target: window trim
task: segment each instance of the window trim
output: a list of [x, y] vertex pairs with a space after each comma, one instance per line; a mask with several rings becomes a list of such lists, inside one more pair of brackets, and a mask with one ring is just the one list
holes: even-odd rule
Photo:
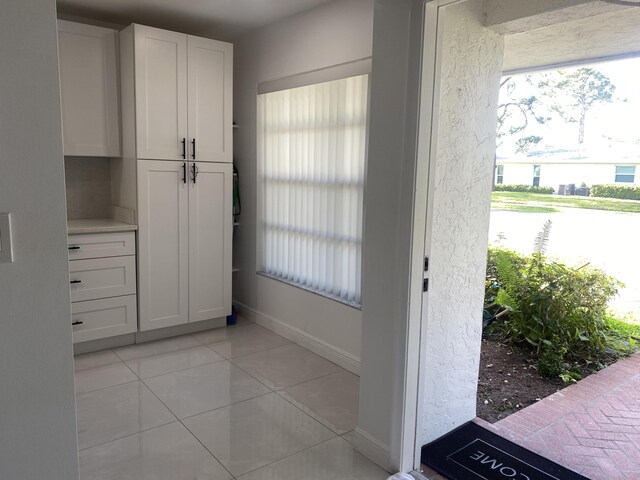
[[292, 75], [260, 83], [257, 86], [257, 95], [271, 93], [333, 81], [366, 74], [370, 76], [372, 68], [372, 57], [367, 57], [361, 59], [307, 72]]
[[[636, 165], [616, 165], [615, 167], [614, 182], [624, 184], [635, 184], [636, 176], [636, 172], [637, 170]], [[618, 169], [625, 168], [633, 169], [633, 173], [618, 173]], [[619, 180], [620, 176], [621, 177], [629, 178], [631, 180]]]

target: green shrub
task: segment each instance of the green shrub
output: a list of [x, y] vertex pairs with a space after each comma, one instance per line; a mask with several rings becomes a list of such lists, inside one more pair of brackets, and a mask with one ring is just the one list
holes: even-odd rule
[[536, 193], [545, 194], [553, 194], [555, 190], [551, 187], [541, 187], [526, 185], [521, 185], [495, 184], [495, 191], [516, 192]]
[[603, 185], [592, 185], [590, 192], [590, 196], [594, 197], [611, 198], [633, 200], [640, 200], [640, 187], [616, 185]]
[[552, 376], [567, 372], [565, 365], [574, 362], [586, 363], [595, 362], [615, 348], [608, 336], [607, 315], [607, 304], [617, 293], [620, 283], [600, 270], [587, 265], [579, 268], [571, 268], [561, 263], [548, 259], [541, 250], [527, 257], [506, 249], [493, 247], [489, 249], [487, 272], [487, 297], [485, 301], [488, 306], [506, 309], [508, 313], [499, 317], [493, 328], [505, 339], [532, 349], [539, 361], [540, 373]]

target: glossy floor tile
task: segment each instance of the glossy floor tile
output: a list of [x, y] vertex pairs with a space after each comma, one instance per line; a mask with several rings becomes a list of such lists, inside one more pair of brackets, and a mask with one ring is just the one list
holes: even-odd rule
[[119, 357], [111, 350], [105, 350], [97, 352], [85, 354], [74, 357], [74, 368], [76, 372], [83, 370], [104, 366], [117, 363], [122, 363]]
[[142, 382], [136, 381], [129, 383], [110, 387], [77, 395], [76, 401], [78, 436], [79, 450], [108, 442], [129, 435], [176, 421], [175, 416], [164, 406]]
[[149, 356], [131, 359], [125, 361], [126, 365], [137, 375], [143, 379], [151, 377], [179, 371], [224, 360], [225, 359], [208, 347], [200, 345], [195, 347]]
[[383, 480], [387, 479], [389, 474], [360, 454], [347, 442], [339, 436], [326, 442], [283, 459], [237, 478], [240, 480]]
[[253, 323], [241, 321], [235, 326], [78, 356], [74, 359], [75, 369], [81, 480], [229, 480], [235, 477], [247, 480], [331, 480], [354, 479], [369, 480], [386, 479], [388, 475], [355, 451], [350, 443], [357, 416], [359, 378], [333, 363]]
[[277, 390], [285, 388], [342, 370], [339, 366], [295, 344], [292, 344], [244, 356], [232, 360], [235, 364], [271, 388]]
[[268, 464], [332, 438], [335, 434], [276, 394], [272, 393], [264, 396], [236, 404], [184, 420], [184, 424], [223, 465], [233, 474], [237, 476]]
[[292, 343], [286, 339], [267, 330], [257, 325], [245, 323], [225, 328], [215, 329], [193, 335], [198, 340], [214, 349], [218, 353], [226, 358], [231, 359], [241, 356]]
[[269, 393], [270, 390], [249, 375], [227, 361], [223, 361], [178, 372], [146, 379], [146, 384], [178, 418], [184, 418]]
[[356, 427], [358, 408], [359, 378], [347, 371], [341, 371], [279, 391], [282, 396], [322, 423], [333, 431], [340, 435], [352, 430]]
[[185, 336], [176, 337], [144, 343], [122, 347], [114, 349], [115, 354], [124, 361], [146, 357], [173, 352], [195, 347], [201, 346], [200, 342], [190, 335], [183, 335]]
[[206, 450], [188, 431], [181, 423], [175, 422], [170, 424], [111, 442], [107, 444], [80, 452], [80, 480], [228, 480], [233, 477]]
[[120, 362], [93, 368], [89, 368], [75, 372], [75, 388], [78, 393], [101, 389], [107, 387], [131, 382], [139, 379], [124, 363]]

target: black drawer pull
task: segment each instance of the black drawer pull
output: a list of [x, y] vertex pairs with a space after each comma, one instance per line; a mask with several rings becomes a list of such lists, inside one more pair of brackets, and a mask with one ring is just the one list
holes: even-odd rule
[[74, 245], [73, 246], [69, 246], [68, 249], [71, 250], [78, 250], [82, 247]]
[[71, 279], [70, 284], [79, 284], [83, 282], [80, 280], [72, 280]]
[[72, 321], [72, 326], [80, 325], [83, 324], [83, 321], [74, 321], [73, 323]]

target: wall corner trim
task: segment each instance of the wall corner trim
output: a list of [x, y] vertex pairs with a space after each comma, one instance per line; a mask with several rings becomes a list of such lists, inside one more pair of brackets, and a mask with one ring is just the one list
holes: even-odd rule
[[359, 452], [382, 468], [387, 472], [391, 472], [392, 468], [390, 457], [389, 447], [376, 439], [366, 432], [357, 427], [354, 431], [354, 446]]
[[313, 336], [308, 333], [291, 326], [282, 321], [265, 314], [242, 303], [234, 300], [233, 303], [245, 317], [263, 327], [274, 332], [311, 351], [357, 375], [360, 375], [360, 358], [357, 357], [347, 352]]

